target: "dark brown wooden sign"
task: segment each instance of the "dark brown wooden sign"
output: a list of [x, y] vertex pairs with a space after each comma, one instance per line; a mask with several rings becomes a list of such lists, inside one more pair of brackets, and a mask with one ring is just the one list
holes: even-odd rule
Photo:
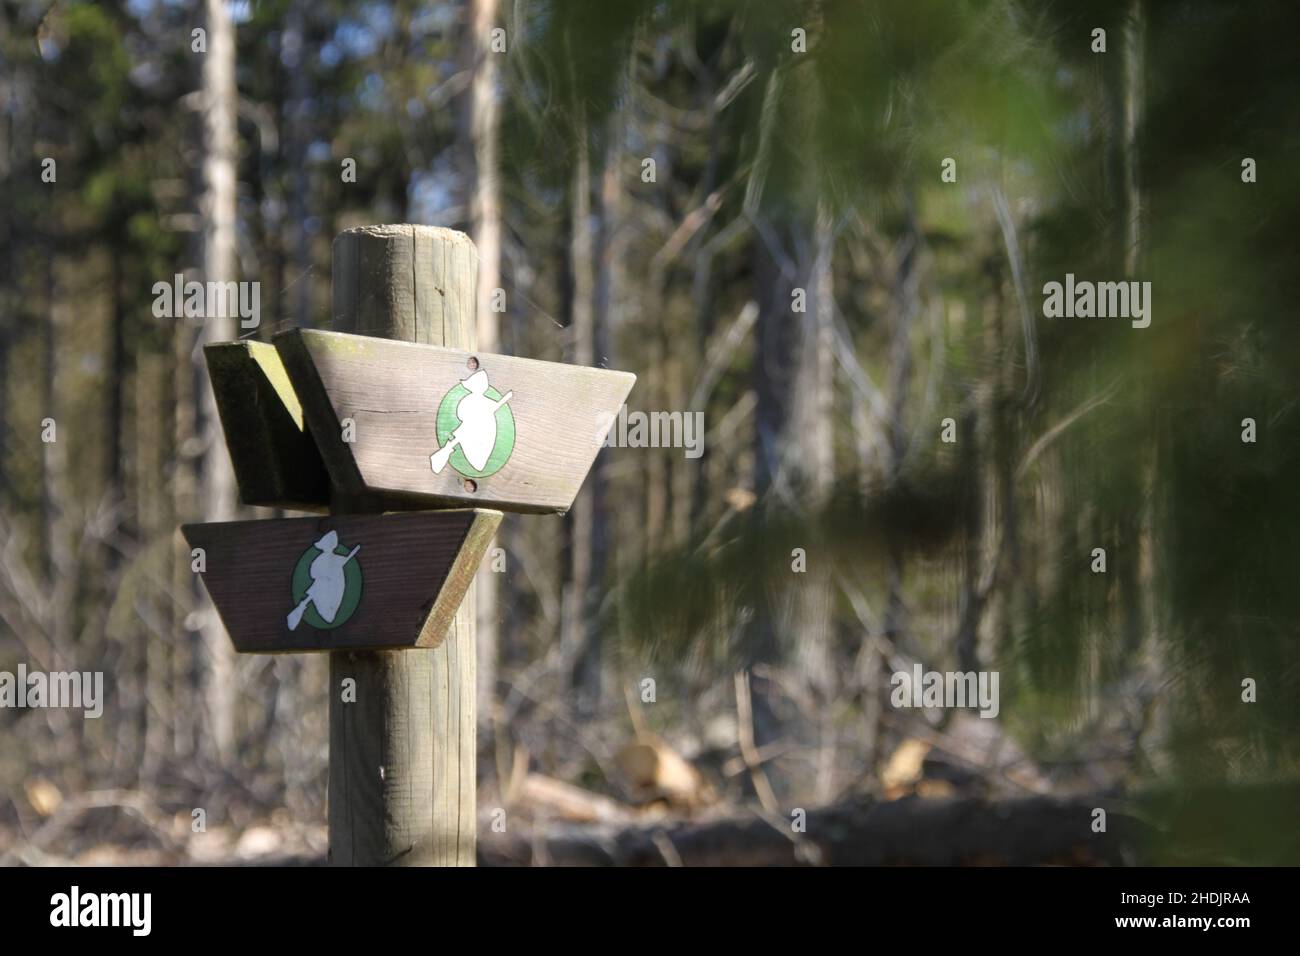
[[304, 417], [334, 484], [349, 496], [372, 496], [381, 501], [475, 504], [526, 512], [564, 512], [570, 507], [636, 378], [628, 373], [348, 334], [299, 329], [282, 333], [273, 340], [303, 409]]
[[351, 515], [185, 525], [182, 530], [191, 548], [202, 548], [205, 570], [201, 575], [237, 651], [248, 653], [437, 647], [445, 636], [500, 519], [500, 512], [474, 509], [375, 515]]

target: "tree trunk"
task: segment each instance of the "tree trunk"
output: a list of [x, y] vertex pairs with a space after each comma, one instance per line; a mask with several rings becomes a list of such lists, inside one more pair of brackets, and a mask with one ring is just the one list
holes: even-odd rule
[[[223, 0], [204, 0], [208, 48], [202, 62], [201, 85], [203, 147], [199, 207], [202, 224], [202, 282], [224, 282], [236, 279], [236, 101], [234, 28]], [[202, 345], [207, 342], [227, 341], [236, 337], [235, 319], [207, 314], [198, 337], [198, 346], [191, 354], [198, 396], [197, 432], [202, 450], [198, 470], [198, 503], [202, 522], [228, 521], [235, 516], [236, 497], [233, 470], [223, 442], [213, 394], [203, 366]], [[233, 676], [234, 652], [215, 611], [204, 596], [200, 632], [207, 663], [204, 679], [204, 697], [207, 707], [209, 755], [222, 763], [234, 755], [235, 690]]]
[[[756, 397], [752, 486], [763, 507], [782, 507], [783, 496], [789, 492], [790, 470], [785, 466], [795, 435], [792, 427], [799, 352], [799, 315], [792, 314], [793, 290], [802, 283], [792, 259], [786, 257], [779, 247], [796, 248], [800, 233], [799, 227], [763, 218], [759, 227], [768, 238], [754, 237], [755, 302], [759, 305], [751, 383]], [[789, 593], [772, 592], [760, 585], [750, 589], [745, 601], [753, 612], [746, 627], [751, 668], [756, 665], [751, 684], [752, 715], [754, 744], [761, 749], [781, 734], [773, 700], [778, 692], [775, 684], [765, 676], [762, 665], [775, 665], [783, 659], [782, 626], [789, 617]]]
[[[601, 505], [603, 496], [599, 458], [575, 500], [567, 520], [569, 548], [568, 576], [563, 593], [561, 648], [562, 659], [578, 714], [593, 714], [601, 697], [600, 635], [594, 617], [604, 571], [604, 536], [607, 530]], [[579, 365], [596, 365], [597, 341], [595, 238], [602, 228], [593, 222], [591, 172], [585, 121], [580, 121], [572, 193], [572, 212], [569, 266], [572, 277], [569, 330], [572, 361]]]
[[44, 331], [43, 416], [54, 421], [54, 440], [43, 443], [42, 507], [45, 536], [46, 577], [50, 591], [49, 639], [61, 668], [72, 660], [73, 610], [72, 592], [76, 584], [75, 558], [71, 537], [67, 447], [73, 435], [74, 423], [61, 415], [61, 399], [58, 386], [61, 376], [60, 323], [55, 253], [52, 240], [46, 243], [45, 277], [47, 310]]
[[[9, 382], [9, 352], [20, 300], [20, 274], [16, 267], [20, 257], [15, 244], [19, 233], [14, 227], [17, 215], [14, 201], [5, 201], [0, 216], [3, 232], [0, 236], [0, 340], [0, 449], [11, 447], [9, 432], [9, 398], [6, 387]], [[0, 171], [6, 196], [13, 196], [15, 159], [13, 148], [16, 138], [22, 138], [20, 110], [16, 106], [8, 109], [0, 120]], [[0, 455], [0, 511], [6, 508], [9, 488], [9, 468], [6, 455]], [[15, 86], [19, 83], [18, 70], [14, 69], [7, 86]], [[22, 99], [5, 90], [12, 103], [21, 103]], [[0, 34], [0, 38], [7, 39], [6, 34]]]
[[[111, 316], [109, 376], [109, 402], [107, 421], [106, 477], [111, 501], [123, 506], [123, 519], [119, 526], [128, 535], [134, 535], [135, 516], [126, 508], [128, 499], [124, 478], [124, 449], [127, 425], [126, 416], [126, 395], [128, 386], [127, 309], [125, 298], [125, 236], [116, 236], [110, 253], [111, 269]], [[119, 550], [106, 542], [105, 553], [107, 567], [110, 572], [118, 565]]]
[[[829, 210], [821, 209], [815, 224], [807, 273], [807, 312], [800, 316], [802, 330], [795, 390], [790, 444], [795, 451], [795, 506], [814, 515], [826, 502], [834, 481], [833, 410], [834, 386], [833, 323], [834, 312], [832, 263], [834, 234]], [[803, 679], [821, 700], [827, 700], [833, 692], [832, 636], [833, 630], [831, 568], [812, 540], [802, 544], [808, 552], [806, 578], [795, 587], [792, 624], [796, 660]]]
[[[499, 314], [492, 309], [494, 294], [501, 284], [501, 222], [498, 149], [499, 106], [497, 92], [497, 55], [490, 50], [490, 34], [496, 22], [498, 0], [469, 0], [471, 70], [468, 153], [472, 164], [471, 236], [479, 252], [479, 265], [475, 321], [478, 348], [489, 353], [499, 351]], [[499, 633], [498, 573], [494, 569], [491, 554], [496, 541], [476, 574], [478, 682], [479, 723], [486, 724], [491, 718], [495, 696]]]
[[308, 230], [310, 180], [307, 150], [311, 140], [309, 117], [311, 90], [306, 48], [306, 0], [295, 0], [289, 11], [283, 41], [289, 75], [289, 114], [286, 126], [286, 154], [293, 170], [289, 200], [289, 226], [292, 236], [290, 257], [292, 264], [290, 284], [294, 291], [294, 299], [286, 299], [285, 304], [294, 303], [290, 312], [293, 325], [310, 323], [312, 319], [312, 257]]

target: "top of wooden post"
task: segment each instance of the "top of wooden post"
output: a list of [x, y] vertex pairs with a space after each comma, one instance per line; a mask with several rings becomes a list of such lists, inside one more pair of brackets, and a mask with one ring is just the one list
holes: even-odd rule
[[477, 252], [469, 236], [451, 229], [411, 224], [354, 227], [337, 235], [333, 244], [332, 293], [332, 326], [335, 330], [410, 342], [475, 349], [475, 293], [478, 262]]

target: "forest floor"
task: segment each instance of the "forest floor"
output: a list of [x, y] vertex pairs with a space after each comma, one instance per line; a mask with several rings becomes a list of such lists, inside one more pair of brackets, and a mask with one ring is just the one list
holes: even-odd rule
[[[925, 797], [914, 793], [892, 800], [856, 799], [809, 811], [798, 828], [757, 808], [720, 808], [699, 817], [640, 813], [633, 819], [517, 814], [504, 832], [495, 829], [492, 809], [480, 808], [479, 865], [498, 866], [596, 865], [603, 866], [890, 864], [949, 865], [1047, 864], [1086, 865], [1135, 863], [1131, 853], [1135, 831], [1131, 820], [1112, 820], [1111, 834], [1092, 835], [1084, 825], [1092, 800], [1038, 796], [994, 800], [973, 796]], [[163, 817], [145, 811], [139, 798], [62, 810], [28, 833], [0, 825], [0, 865], [153, 866], [279, 866], [324, 865], [329, 837], [324, 823], [300, 823], [278, 813], [241, 827], [215, 825], [194, 833], [188, 814]]]
[[288, 824], [270, 817], [246, 827], [214, 826], [197, 833], [175, 828], [160, 830], [138, 820], [110, 818], [97, 813], [51, 838], [36, 833], [25, 839], [11, 829], [0, 826], [0, 865], [57, 866], [286, 866], [324, 864], [328, 845], [327, 827], [323, 824]]

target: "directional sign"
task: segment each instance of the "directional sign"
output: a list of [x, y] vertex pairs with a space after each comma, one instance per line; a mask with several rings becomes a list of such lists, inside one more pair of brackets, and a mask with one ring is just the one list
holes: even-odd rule
[[246, 504], [281, 507], [310, 511], [325, 511], [329, 502], [329, 477], [313, 439], [305, 428], [301, 406], [273, 345], [256, 342], [233, 342], [205, 345], [204, 354], [242, 501]]
[[203, 580], [238, 652], [264, 653], [319, 650], [433, 648], [443, 640], [500, 519], [500, 512], [467, 509], [379, 515], [353, 515], [186, 525], [182, 530], [192, 548], [203, 548]]
[[515, 511], [550, 512], [568, 510], [636, 377], [629, 373], [339, 333], [297, 329], [282, 333], [273, 339], [333, 483], [349, 495], [368, 495], [387, 500], [482, 504]]

